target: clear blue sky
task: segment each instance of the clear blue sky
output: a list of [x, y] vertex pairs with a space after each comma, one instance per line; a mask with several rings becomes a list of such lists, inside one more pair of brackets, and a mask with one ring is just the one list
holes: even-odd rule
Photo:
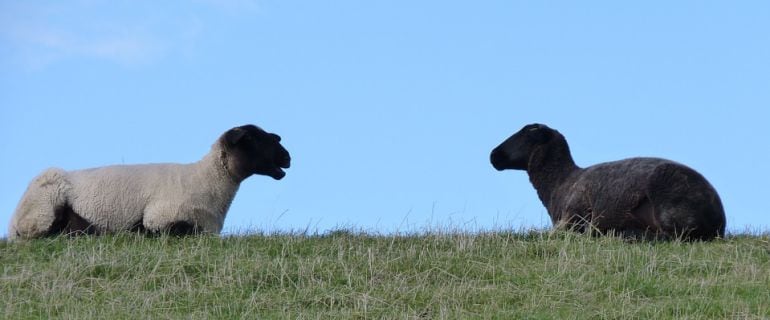
[[192, 162], [201, 158], [220, 134], [232, 126], [253, 123], [280, 134], [294, 159], [284, 181], [255, 176], [243, 183], [226, 220], [225, 230], [298, 230], [323, 231], [337, 227], [353, 227], [374, 232], [411, 231], [440, 226], [471, 230], [551, 225], [524, 171], [496, 172], [487, 161], [490, 149], [526, 124], [541, 121], [565, 134], [580, 166], [635, 156], [656, 156], [680, 161], [703, 173], [718, 190], [726, 208], [729, 231], [770, 230], [770, 1], [260, 1], [244, 0], [137, 1], [107, 0], [35, 1], [0, 1], [0, 236], [5, 235], [10, 217], [31, 178], [51, 165], [71, 170], [119, 163]]

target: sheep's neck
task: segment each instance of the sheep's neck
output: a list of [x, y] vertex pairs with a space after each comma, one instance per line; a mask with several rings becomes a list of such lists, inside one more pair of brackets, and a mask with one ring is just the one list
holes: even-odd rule
[[560, 186], [564, 185], [575, 173], [581, 170], [575, 163], [572, 157], [568, 146], [565, 141], [555, 141], [555, 142], [540, 148], [534, 152], [530, 159], [527, 171], [531, 182], [535, 188], [541, 201], [549, 211]]
[[197, 170], [198, 174], [203, 176], [203, 181], [207, 183], [205, 195], [201, 195], [209, 200], [210, 203], [215, 203], [220, 215], [225, 216], [241, 182], [232, 177], [229, 173], [226, 167], [226, 159], [222, 159], [221, 152], [212, 147], [212, 151], [195, 164], [201, 169]]

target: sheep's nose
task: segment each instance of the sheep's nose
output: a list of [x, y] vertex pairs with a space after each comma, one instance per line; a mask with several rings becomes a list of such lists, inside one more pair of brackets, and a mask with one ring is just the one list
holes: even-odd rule
[[503, 152], [502, 152], [497, 148], [496, 148], [491, 152], [490, 157], [490, 161], [493, 167], [498, 170], [502, 170], [502, 164], [505, 160], [505, 156]]
[[491, 152], [490, 157], [490, 162], [494, 163], [499, 161], [501, 157], [501, 151], [500, 153], [499, 149], [496, 148]]

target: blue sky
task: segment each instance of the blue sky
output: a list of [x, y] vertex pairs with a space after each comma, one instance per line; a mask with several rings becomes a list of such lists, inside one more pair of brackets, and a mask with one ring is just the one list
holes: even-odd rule
[[470, 230], [550, 226], [549, 218], [523, 171], [496, 172], [487, 161], [490, 149], [529, 122], [544, 122], [566, 135], [577, 163], [582, 166], [634, 156], [657, 156], [682, 162], [701, 172], [717, 188], [725, 205], [729, 231], [766, 231], [770, 226], [770, 146], [770, 3], [765, 1], [473, 1], [258, 1], [246, 0], [124, 1], [120, 0], [0, 1], [0, 237], [6, 233], [8, 222], [30, 179], [51, 165], [70, 170], [121, 163], [190, 162], [200, 159], [223, 131], [249, 122], [280, 134], [294, 161], [284, 181], [255, 176], [243, 183], [226, 220], [225, 231], [325, 230], [350, 226], [373, 232], [418, 231], [440, 226]]

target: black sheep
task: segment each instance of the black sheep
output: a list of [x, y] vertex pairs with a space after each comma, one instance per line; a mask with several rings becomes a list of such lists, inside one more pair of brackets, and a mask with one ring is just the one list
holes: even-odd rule
[[587, 168], [580, 168], [574, 163], [566, 139], [557, 131], [541, 124], [532, 124], [526, 126], [506, 140], [492, 151], [490, 157], [492, 165], [499, 171], [507, 169], [526, 170], [554, 225], [584, 232], [597, 231], [601, 233], [612, 231], [627, 237], [681, 238], [687, 240], [708, 240], [724, 236], [726, 222], [723, 207], [716, 191], [704, 177], [689, 167], [669, 160], [654, 158], [634, 158], [598, 164]]

